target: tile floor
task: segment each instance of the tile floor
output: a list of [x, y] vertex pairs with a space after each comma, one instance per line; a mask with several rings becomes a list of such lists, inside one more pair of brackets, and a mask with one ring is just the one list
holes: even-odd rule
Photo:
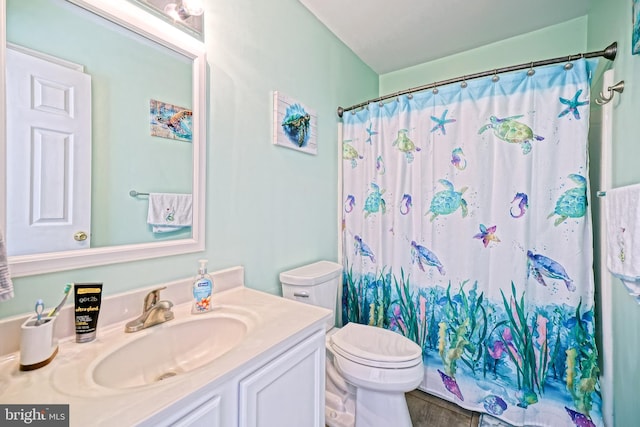
[[454, 404], [434, 396], [430, 395], [419, 390], [415, 390], [406, 394], [407, 403], [412, 421], [414, 427], [478, 427], [480, 419], [480, 414], [475, 412], [464, 409]]

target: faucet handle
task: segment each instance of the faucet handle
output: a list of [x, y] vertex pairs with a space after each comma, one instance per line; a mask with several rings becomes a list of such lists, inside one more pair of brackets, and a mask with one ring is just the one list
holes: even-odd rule
[[165, 287], [158, 288], [151, 291], [145, 296], [144, 303], [144, 310], [145, 312], [149, 310], [155, 305], [157, 304], [160, 299], [160, 291], [166, 289], [166, 285]]

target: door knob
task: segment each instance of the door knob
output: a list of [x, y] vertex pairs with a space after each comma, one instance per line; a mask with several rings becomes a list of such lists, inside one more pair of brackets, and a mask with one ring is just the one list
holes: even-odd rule
[[83, 241], [87, 239], [88, 237], [88, 236], [85, 232], [81, 231], [79, 231], [74, 234], [74, 239], [77, 241]]

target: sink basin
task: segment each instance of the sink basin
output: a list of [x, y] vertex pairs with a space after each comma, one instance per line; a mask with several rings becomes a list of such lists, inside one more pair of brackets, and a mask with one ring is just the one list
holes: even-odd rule
[[113, 350], [97, 360], [90, 372], [94, 383], [104, 387], [122, 389], [145, 386], [188, 372], [212, 362], [235, 347], [242, 341], [248, 330], [248, 325], [243, 321], [234, 317], [218, 316], [186, 320], [181, 322], [169, 322], [144, 330], [145, 334]]

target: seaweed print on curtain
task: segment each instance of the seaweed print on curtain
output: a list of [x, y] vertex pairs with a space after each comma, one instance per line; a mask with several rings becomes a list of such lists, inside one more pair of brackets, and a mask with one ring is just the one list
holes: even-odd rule
[[516, 425], [556, 426], [602, 426], [594, 329], [594, 297], [591, 218], [587, 208], [588, 180], [587, 138], [589, 114], [590, 74], [595, 62], [580, 59], [567, 71], [562, 64], [473, 81], [406, 96], [382, 105], [374, 103], [356, 113], [346, 112], [343, 127], [343, 217], [344, 261], [343, 320], [393, 329], [421, 345], [426, 374], [420, 388], [470, 409], [487, 413]]

